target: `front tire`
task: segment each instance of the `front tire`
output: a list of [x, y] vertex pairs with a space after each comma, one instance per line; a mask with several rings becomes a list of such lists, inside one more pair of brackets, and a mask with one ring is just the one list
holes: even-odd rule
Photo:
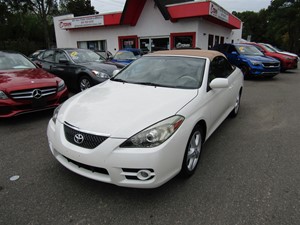
[[79, 79], [79, 91], [83, 91], [91, 87], [92, 85], [91, 79], [87, 76], [81, 76]]
[[250, 79], [251, 77], [250, 72], [250, 68], [246, 65], [242, 65], [241, 68], [240, 68], [244, 76], [244, 79]]
[[196, 126], [193, 130], [189, 138], [185, 152], [185, 153], [182, 165], [181, 172], [180, 172], [183, 177], [189, 177], [194, 174], [199, 162], [203, 143], [204, 141], [203, 132], [201, 128], [202, 127]]

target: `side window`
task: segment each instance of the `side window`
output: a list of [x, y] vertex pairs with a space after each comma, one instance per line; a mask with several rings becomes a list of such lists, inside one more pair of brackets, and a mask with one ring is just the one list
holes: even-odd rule
[[226, 78], [233, 72], [234, 68], [228, 61], [227, 59], [222, 56], [216, 56], [218, 57], [214, 58], [210, 65], [210, 68], [208, 78], [208, 91], [210, 90], [209, 88], [209, 84], [213, 79], [218, 78]]
[[60, 51], [56, 51], [55, 54], [55, 63], [59, 63], [60, 58], [61, 59], [68, 60], [68, 59], [65, 54], [65, 53]]
[[54, 50], [47, 50], [49, 51], [45, 51], [42, 57], [43, 60], [50, 62], [54, 62]]

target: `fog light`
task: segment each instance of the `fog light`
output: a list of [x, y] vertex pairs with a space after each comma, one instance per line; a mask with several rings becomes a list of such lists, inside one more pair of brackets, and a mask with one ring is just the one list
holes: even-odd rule
[[137, 177], [139, 180], [146, 180], [150, 178], [151, 176], [151, 171], [147, 170], [140, 170], [139, 172], [138, 170]]

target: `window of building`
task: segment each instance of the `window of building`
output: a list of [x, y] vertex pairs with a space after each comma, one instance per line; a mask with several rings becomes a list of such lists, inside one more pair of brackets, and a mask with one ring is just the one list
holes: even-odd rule
[[119, 41], [119, 49], [130, 48], [137, 48], [138, 44], [138, 40], [137, 36], [120, 36], [118, 37]]
[[221, 35], [220, 44], [223, 44], [224, 42], [224, 37], [222, 36]]
[[211, 34], [209, 34], [208, 43], [208, 49], [210, 49], [214, 47], [214, 36]]
[[170, 34], [171, 40], [171, 49], [176, 48], [195, 48], [195, 41], [196, 33], [194, 32], [191, 32], [187, 33], [172, 33]]
[[81, 41], [77, 42], [77, 47], [79, 48], [95, 50], [107, 50], [107, 47], [106, 40], [96, 40], [94, 41]]
[[221, 43], [219, 41], [220, 37], [216, 35], [215, 38], [215, 42], [213, 43], [218, 44]]
[[145, 38], [140, 38], [139, 47], [143, 52], [144, 53], [152, 52], [162, 50], [168, 50], [169, 48], [169, 37], [149, 37]]
[[151, 46], [150, 42], [151, 44], [151, 39], [149, 38], [141, 38], [139, 43], [140, 43], [139, 47], [143, 52], [143, 53], [147, 54], [145, 53], [151, 52]]

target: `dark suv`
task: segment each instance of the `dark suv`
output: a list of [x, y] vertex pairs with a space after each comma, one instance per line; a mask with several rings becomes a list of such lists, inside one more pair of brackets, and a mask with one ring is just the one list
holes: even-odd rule
[[221, 52], [226, 55], [230, 63], [240, 68], [244, 74], [245, 78], [257, 76], [273, 77], [280, 72], [280, 62], [274, 58], [266, 56], [255, 47], [250, 45], [244, 44], [219, 44], [215, 46], [214, 45], [213, 49]]
[[68, 48], [70, 49], [52, 49], [46, 50], [38, 56], [34, 62], [47, 71], [52, 73], [63, 79], [69, 89], [77, 91], [82, 91], [92, 86], [100, 83], [108, 79], [112, 76], [113, 71], [118, 69], [116, 65], [112, 65], [111, 63], [106, 63], [105, 59], [104, 59], [92, 50], [84, 49]]

